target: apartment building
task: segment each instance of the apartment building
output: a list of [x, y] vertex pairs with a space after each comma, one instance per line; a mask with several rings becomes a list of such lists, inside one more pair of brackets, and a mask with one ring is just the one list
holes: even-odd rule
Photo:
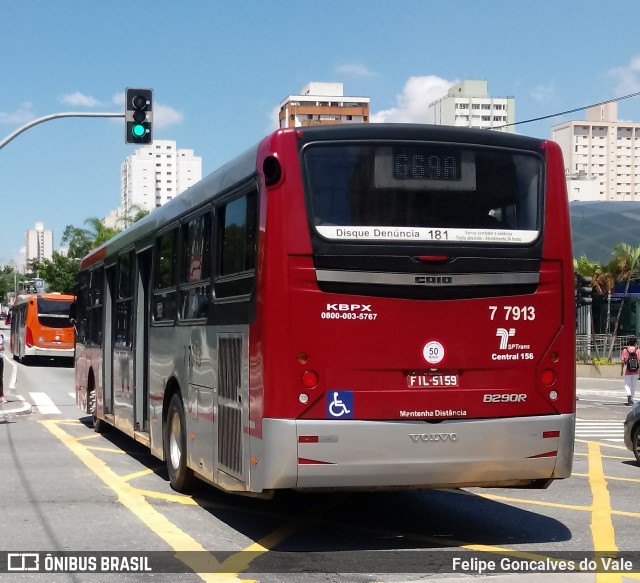
[[299, 95], [290, 95], [280, 103], [279, 114], [279, 128], [304, 126], [349, 123], [369, 123], [370, 97], [344, 96], [343, 83], [329, 83], [311, 82], [302, 88]]
[[464, 80], [450, 88], [445, 96], [429, 104], [427, 113], [429, 122], [433, 124], [488, 129], [514, 133], [514, 126], [508, 124], [515, 123], [515, 97], [493, 97], [488, 94], [488, 84], [486, 80]]
[[[562, 150], [571, 200], [630, 201], [640, 201], [640, 123], [617, 121], [617, 103], [605, 103], [586, 109], [586, 120], [565, 122], [552, 127], [552, 139], [559, 143]], [[572, 195], [571, 190], [581, 185], [576, 182], [580, 177], [593, 182], [597, 185], [595, 199]]]
[[195, 156], [192, 149], [178, 149], [174, 140], [155, 140], [152, 144], [142, 147], [126, 158], [121, 167], [121, 203], [116, 215], [123, 217], [127, 217], [132, 210], [137, 208], [151, 211], [170, 200], [197, 182], [202, 179], [202, 161], [200, 157]]
[[30, 271], [30, 266], [31, 262], [36, 261], [40, 262], [46, 259], [51, 261], [53, 250], [53, 231], [49, 229], [44, 229], [44, 222], [36, 222], [34, 228], [26, 231], [25, 236], [25, 272]]

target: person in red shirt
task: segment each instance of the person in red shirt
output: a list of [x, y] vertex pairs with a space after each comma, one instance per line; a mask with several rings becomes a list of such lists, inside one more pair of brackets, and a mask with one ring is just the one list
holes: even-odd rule
[[[640, 373], [637, 364], [640, 358], [640, 353], [636, 354], [637, 350], [637, 339], [632, 336], [627, 347], [623, 348], [621, 355], [621, 376], [624, 376], [625, 390], [627, 397], [627, 405], [633, 405], [634, 401], [635, 390], [638, 379]], [[634, 358], [632, 356], [630, 364], [630, 355], [635, 355], [635, 359], [636, 363], [633, 362]]]

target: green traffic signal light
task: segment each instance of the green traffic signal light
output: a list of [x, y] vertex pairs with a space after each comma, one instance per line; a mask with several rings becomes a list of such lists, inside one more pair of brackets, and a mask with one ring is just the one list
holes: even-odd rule
[[139, 89], [127, 88], [125, 99], [125, 142], [131, 144], [149, 144], [153, 142], [152, 133], [153, 109], [153, 91], [150, 89]]
[[146, 132], [145, 127], [141, 124], [137, 124], [133, 125], [131, 130], [133, 135], [137, 138], [140, 138], [144, 136]]

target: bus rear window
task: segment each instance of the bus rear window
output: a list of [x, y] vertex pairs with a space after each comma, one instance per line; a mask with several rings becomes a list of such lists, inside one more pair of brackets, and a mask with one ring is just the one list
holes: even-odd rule
[[72, 301], [52, 300], [41, 298], [37, 298], [38, 316], [38, 320], [40, 325], [53, 328], [68, 328], [72, 327], [69, 317], [69, 311]]
[[310, 144], [303, 152], [307, 191], [311, 205], [312, 221], [318, 233], [328, 239], [402, 242], [439, 241], [474, 243], [526, 244], [536, 239], [539, 232], [539, 208], [542, 184], [542, 159], [535, 154], [504, 149], [443, 144], [395, 142], [381, 145], [327, 144]]

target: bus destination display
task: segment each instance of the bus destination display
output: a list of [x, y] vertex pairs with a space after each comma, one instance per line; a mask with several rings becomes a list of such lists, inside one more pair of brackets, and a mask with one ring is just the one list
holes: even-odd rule
[[413, 149], [403, 148], [399, 150], [394, 150], [393, 157], [393, 178], [403, 180], [428, 180], [461, 181], [461, 166], [460, 151], [452, 150], [441, 150], [417, 148]]
[[376, 151], [374, 184], [376, 188], [389, 188], [405, 190], [447, 190], [474, 191], [476, 187], [476, 176], [475, 157], [473, 151], [468, 149], [435, 146], [437, 145], [411, 146], [381, 147]]

